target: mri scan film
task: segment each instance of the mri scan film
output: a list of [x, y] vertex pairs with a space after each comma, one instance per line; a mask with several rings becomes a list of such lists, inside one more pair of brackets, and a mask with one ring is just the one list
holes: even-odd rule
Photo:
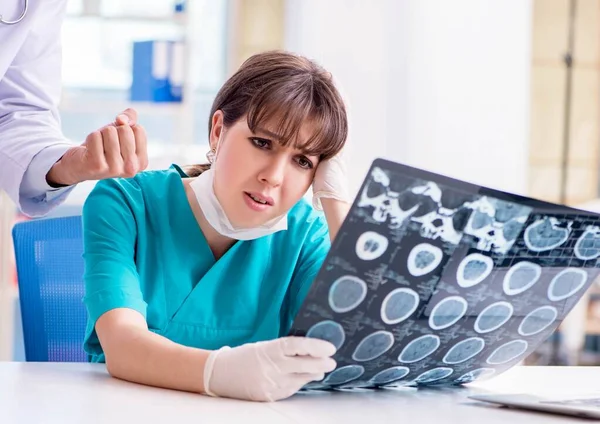
[[458, 385], [498, 375], [520, 362], [543, 342], [557, 327], [600, 273], [600, 215], [482, 187], [378, 158], [373, 163], [344, 223], [292, 326], [291, 335], [313, 337], [329, 341], [337, 347], [335, 358], [339, 366], [321, 381], [308, 384], [304, 389], [320, 390], [435, 385]]

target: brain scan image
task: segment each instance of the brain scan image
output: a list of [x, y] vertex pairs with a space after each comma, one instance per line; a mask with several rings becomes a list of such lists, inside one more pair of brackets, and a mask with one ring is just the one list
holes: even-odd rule
[[362, 340], [357, 347], [352, 357], [356, 361], [362, 362], [365, 361], [369, 361], [380, 356], [390, 349], [394, 342], [394, 336], [390, 332], [384, 331], [379, 331], [369, 335]]
[[500, 301], [487, 306], [478, 316], [475, 322], [474, 327], [475, 331], [482, 334], [491, 332], [497, 329], [506, 323], [511, 317], [513, 313], [513, 307], [509, 302]]
[[443, 358], [443, 362], [447, 364], [459, 364], [468, 360], [480, 353], [484, 349], [485, 343], [483, 339], [478, 337], [473, 337], [462, 341], [453, 346]]
[[558, 312], [556, 308], [552, 306], [543, 306], [534, 310], [524, 317], [518, 329], [519, 334], [523, 336], [530, 336], [541, 332], [554, 323], [558, 316]]
[[464, 258], [458, 267], [457, 276], [457, 280], [459, 285], [466, 288], [474, 286], [482, 282], [487, 277], [490, 275], [493, 269], [493, 260], [489, 257], [478, 253], [474, 253]]
[[492, 368], [480, 368], [475, 370], [467, 372], [458, 378], [453, 382], [456, 384], [464, 384], [472, 382], [477, 380], [481, 380], [491, 376], [491, 375], [495, 374], [496, 370]]
[[495, 365], [504, 364], [513, 360], [519, 357], [527, 350], [528, 346], [527, 341], [523, 340], [513, 340], [499, 347], [495, 350], [493, 352], [487, 360], [487, 363]]
[[364, 281], [354, 276], [345, 276], [338, 279], [331, 287], [329, 294], [329, 304], [332, 310], [339, 313], [349, 312], [357, 307], [364, 299], [367, 293], [367, 287]]
[[353, 380], [355, 380], [362, 376], [364, 372], [364, 367], [357, 365], [349, 365], [337, 369], [330, 373], [322, 382], [329, 385], [339, 385], [346, 384]]
[[559, 220], [553, 217], [546, 217], [539, 220], [527, 227], [524, 237], [526, 245], [531, 251], [538, 252], [542, 252], [554, 249], [566, 242], [571, 232], [571, 223], [569, 222], [566, 227], [559, 222]]
[[375, 385], [385, 385], [396, 382], [404, 378], [410, 371], [409, 367], [401, 366], [395, 366], [383, 370], [379, 372], [371, 378], [371, 383]]
[[389, 324], [395, 324], [405, 320], [413, 314], [419, 304], [419, 296], [415, 291], [407, 288], [400, 288], [392, 291], [384, 298], [381, 309], [381, 318], [384, 323]]
[[436, 351], [440, 344], [439, 336], [428, 334], [430, 335], [425, 335], [413, 340], [406, 346], [398, 357], [398, 361], [404, 363], [412, 363], [417, 362], [432, 354], [432, 353]]
[[516, 264], [510, 268], [504, 279], [503, 286], [503, 290], [507, 295], [511, 296], [519, 294], [529, 289], [537, 282], [541, 275], [542, 270], [540, 265], [527, 261], [523, 261]]
[[465, 315], [468, 307], [468, 303], [463, 297], [457, 296], [449, 296], [438, 303], [434, 307], [429, 318], [429, 326], [435, 330], [440, 330], [452, 326]]
[[407, 264], [409, 273], [416, 277], [422, 276], [430, 273], [439, 266], [443, 258], [443, 253], [440, 248], [427, 243], [421, 243], [413, 248], [409, 254]]
[[348, 392], [394, 387], [440, 385], [452, 387], [496, 377], [521, 362], [545, 342], [595, 281], [600, 281], [600, 214], [512, 194], [383, 159], [376, 159], [371, 166], [346, 218], [324, 258], [312, 258], [312, 252], [303, 252], [309, 259], [295, 270], [280, 313], [282, 326], [292, 320], [288, 335], [326, 340], [335, 346], [336, 369], [326, 374], [322, 380], [309, 383], [301, 390], [339, 390]]
[[588, 277], [586, 270], [574, 268], [568, 268], [558, 273], [551, 281], [548, 290], [548, 298], [552, 301], [561, 301], [570, 297], [579, 291], [585, 284]]
[[345, 340], [345, 332], [342, 325], [334, 321], [329, 320], [325, 320], [318, 323], [312, 326], [308, 331], [306, 336], [323, 340], [328, 341], [334, 345], [338, 349], [342, 346]]
[[372, 231], [367, 231], [359, 237], [356, 243], [356, 254], [360, 260], [369, 261], [379, 258], [385, 252], [388, 246], [388, 239], [384, 236]]
[[596, 226], [588, 226], [580, 238], [576, 242], [574, 250], [576, 257], [582, 260], [593, 260], [600, 257], [600, 227]]
[[447, 367], [441, 367], [435, 368], [427, 371], [418, 376], [415, 381], [420, 384], [432, 383], [445, 378], [451, 375], [455, 371], [451, 368]]
[[530, 209], [524, 206], [486, 196], [483, 196], [465, 204], [472, 212], [463, 233], [476, 237], [477, 243], [476, 248], [482, 251], [505, 254], [510, 250], [524, 225]]

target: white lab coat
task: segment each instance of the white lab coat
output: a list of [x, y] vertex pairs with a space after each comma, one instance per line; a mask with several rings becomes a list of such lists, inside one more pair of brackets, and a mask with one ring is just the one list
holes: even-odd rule
[[[66, 8], [67, 0], [29, 0], [29, 10], [23, 21], [14, 25], [0, 24], [0, 189], [4, 189], [25, 214], [32, 216], [44, 215], [64, 200], [71, 188], [55, 190], [48, 185], [45, 177], [50, 168], [72, 145], [62, 134], [58, 112], [58, 106], [61, 90], [61, 55], [60, 34]], [[24, 5], [23, 0], [0, 0], [0, 14], [7, 20], [15, 19], [20, 15]]]

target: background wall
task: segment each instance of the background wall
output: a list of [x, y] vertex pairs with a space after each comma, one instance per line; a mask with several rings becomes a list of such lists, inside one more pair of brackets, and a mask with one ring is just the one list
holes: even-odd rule
[[[598, 197], [599, 131], [600, 75], [600, 2], [596, 0], [538, 0], [534, 2], [531, 68], [531, 132], [529, 158], [530, 173], [529, 192], [533, 195], [552, 201], [560, 201], [560, 191], [563, 159], [568, 166], [565, 203], [578, 204]], [[570, 8], [572, 3], [576, 7], [572, 24], [573, 38], [573, 66], [571, 96], [567, 98], [567, 68], [563, 58], [569, 50]], [[566, 123], [565, 116], [567, 106], [570, 110], [568, 121], [569, 147], [565, 156], [563, 148]]]
[[286, 4], [286, 47], [314, 58], [330, 70], [344, 87], [352, 109], [350, 159], [354, 173], [350, 184], [357, 189], [372, 159], [378, 156], [386, 156], [408, 164], [518, 193], [527, 191], [527, 157], [529, 133], [529, 111], [531, 2], [526, 0], [489, 1], [459, 0], [448, 2], [429, 0], [410, 1], [378, 0], [368, 2], [347, 0], [288, 0]]

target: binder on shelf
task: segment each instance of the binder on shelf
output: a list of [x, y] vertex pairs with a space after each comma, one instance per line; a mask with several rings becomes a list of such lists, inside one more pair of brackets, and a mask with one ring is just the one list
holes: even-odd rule
[[181, 42], [157, 40], [144, 41], [134, 42], [133, 51], [132, 82], [130, 92], [130, 101], [169, 102], [182, 102], [183, 70], [183, 46]]
[[174, 9], [175, 13], [185, 13], [186, 11], [186, 1], [184, 0], [176, 0], [175, 2]]

